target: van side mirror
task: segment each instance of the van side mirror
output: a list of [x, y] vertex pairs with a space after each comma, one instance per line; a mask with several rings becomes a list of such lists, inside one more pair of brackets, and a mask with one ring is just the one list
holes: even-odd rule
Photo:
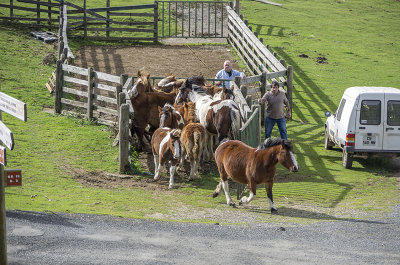
[[331, 116], [331, 112], [327, 111], [326, 110], [325, 115], [326, 117], [330, 117]]

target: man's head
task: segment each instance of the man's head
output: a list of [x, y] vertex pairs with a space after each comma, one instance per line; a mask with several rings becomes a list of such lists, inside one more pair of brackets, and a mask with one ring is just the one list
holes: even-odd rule
[[279, 91], [279, 83], [277, 81], [273, 81], [271, 85], [271, 89], [272, 93], [277, 94]]
[[232, 69], [232, 65], [230, 61], [228, 60], [224, 62], [224, 68], [225, 72], [230, 72]]

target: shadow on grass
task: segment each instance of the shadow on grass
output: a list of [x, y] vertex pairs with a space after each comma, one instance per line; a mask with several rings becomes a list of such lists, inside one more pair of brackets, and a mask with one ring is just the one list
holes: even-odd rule
[[77, 228], [81, 228], [81, 226], [76, 225], [69, 221], [68, 218], [63, 217], [55, 213], [44, 213], [40, 212], [22, 211], [7, 211], [6, 213], [6, 217], [11, 218], [23, 220], [27, 220], [34, 223], [47, 224], [64, 225], [62, 226]]

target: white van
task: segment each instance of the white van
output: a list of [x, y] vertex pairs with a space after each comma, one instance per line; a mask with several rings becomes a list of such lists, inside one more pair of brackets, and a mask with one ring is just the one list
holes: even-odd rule
[[326, 111], [327, 120], [325, 124], [325, 149], [331, 149], [335, 144], [343, 149], [343, 157], [342, 161], [345, 168], [352, 168], [353, 155], [361, 155], [382, 154], [400, 156], [400, 90], [395, 88], [387, 87], [351, 87], [346, 89], [343, 95], [337, 111], [332, 115]]

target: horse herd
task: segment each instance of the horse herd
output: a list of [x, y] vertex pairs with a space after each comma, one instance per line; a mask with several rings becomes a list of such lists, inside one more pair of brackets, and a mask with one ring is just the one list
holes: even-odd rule
[[240, 183], [247, 184], [250, 192], [249, 197], [242, 197], [238, 203], [246, 204], [255, 198], [257, 185], [264, 182], [269, 200], [271, 212], [277, 211], [273, 203], [272, 189], [276, 167], [278, 162], [291, 171], [297, 171], [298, 167], [291, 142], [287, 140], [275, 139], [268, 139], [256, 149], [248, 146], [242, 142], [237, 140], [241, 125], [245, 120], [238, 105], [234, 100], [233, 88], [220, 88], [215, 85], [206, 85], [202, 75], [194, 76], [184, 79], [177, 79], [172, 75], [165, 78], [152, 87], [149, 73], [139, 71], [138, 76], [132, 88], [128, 92], [134, 112], [131, 129], [131, 136], [136, 135], [138, 140], [137, 150], [147, 149], [144, 138], [150, 142], [155, 164], [155, 180], [159, 179], [163, 166], [170, 165], [169, 170], [170, 175], [169, 188], [174, 188], [174, 175], [177, 169], [182, 169], [186, 157], [190, 162], [190, 168], [189, 180], [200, 178], [199, 169], [201, 159], [208, 161], [215, 159], [220, 176], [220, 181], [213, 195], [214, 198], [224, 189], [228, 206], [235, 206], [229, 192], [228, 177]]

